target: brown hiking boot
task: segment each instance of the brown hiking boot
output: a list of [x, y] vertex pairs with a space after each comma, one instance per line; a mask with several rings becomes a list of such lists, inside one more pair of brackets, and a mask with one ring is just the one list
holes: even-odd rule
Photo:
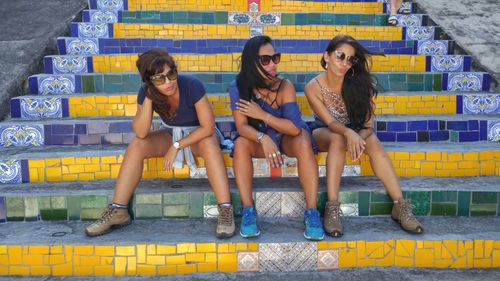
[[398, 222], [405, 231], [415, 234], [420, 234], [424, 231], [422, 226], [414, 216], [411, 210], [415, 207], [411, 203], [410, 199], [406, 200], [402, 198], [395, 203], [394, 203], [391, 215], [392, 219]]
[[340, 207], [340, 203], [337, 201], [327, 201], [326, 203], [324, 217], [324, 229], [327, 234], [334, 237], [339, 237], [343, 235], [343, 225], [341, 215], [342, 215], [342, 211]]
[[86, 235], [92, 237], [102, 235], [108, 233], [114, 229], [123, 227], [131, 223], [131, 219], [127, 209], [125, 208], [117, 208], [109, 204], [106, 210], [102, 213], [101, 218], [87, 227], [85, 231]]
[[232, 205], [230, 206], [224, 206], [218, 205], [218, 213], [219, 211], [216, 233], [216, 237], [219, 238], [228, 238], [233, 236], [235, 232], [235, 225], [234, 220], [233, 209]]

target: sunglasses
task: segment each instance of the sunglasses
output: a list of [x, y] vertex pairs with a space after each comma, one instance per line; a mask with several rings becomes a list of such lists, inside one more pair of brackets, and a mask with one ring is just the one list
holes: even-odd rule
[[150, 77], [150, 81], [156, 86], [158, 86], [163, 85], [166, 81], [167, 78], [170, 81], [174, 81], [177, 79], [178, 75], [176, 70], [174, 69], [172, 69], [168, 71], [166, 75], [164, 74], [156, 74]]
[[276, 53], [272, 55], [264, 55], [258, 56], [259, 59], [261, 64], [264, 66], [265, 66], [269, 65], [271, 61], [275, 64], [279, 64], [279, 63], [281, 59], [281, 53]]
[[344, 61], [346, 58], [348, 64], [353, 65], [357, 63], [358, 62], [358, 58], [354, 56], [346, 56], [346, 54], [344, 52], [340, 51], [335, 51], [335, 55], [337, 60], [340, 61]]

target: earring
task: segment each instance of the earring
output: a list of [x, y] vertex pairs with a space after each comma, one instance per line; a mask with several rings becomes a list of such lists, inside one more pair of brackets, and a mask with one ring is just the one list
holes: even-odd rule
[[351, 68], [352, 71], [351, 78], [354, 77], [354, 72], [355, 74], [354, 68]]
[[329, 61], [325, 61], [325, 69], [328, 69], [328, 65]]

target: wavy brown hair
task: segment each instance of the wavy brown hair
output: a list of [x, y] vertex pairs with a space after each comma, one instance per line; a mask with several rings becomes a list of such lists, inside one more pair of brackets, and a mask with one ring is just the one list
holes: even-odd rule
[[160, 115], [170, 119], [176, 116], [169, 112], [171, 107], [166, 96], [160, 93], [150, 80], [150, 77], [164, 71], [166, 64], [172, 70], [177, 71], [176, 65], [174, 60], [166, 50], [157, 48], [148, 50], [147, 52], [141, 54], [136, 62], [136, 66], [140, 74], [142, 81], [144, 84], [146, 97], [152, 100], [153, 106], [153, 110]]

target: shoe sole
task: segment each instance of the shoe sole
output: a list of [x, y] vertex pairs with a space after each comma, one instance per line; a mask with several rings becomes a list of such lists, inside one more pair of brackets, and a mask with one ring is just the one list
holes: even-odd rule
[[119, 229], [127, 226], [131, 224], [132, 222], [131, 220], [125, 223], [116, 225], [112, 225], [110, 228], [105, 231], [101, 233], [93, 234], [87, 232], [87, 230], [85, 230], [86, 235], [90, 237], [96, 237], [104, 235], [109, 233], [116, 229]]
[[418, 228], [414, 230], [406, 229], [403, 227], [400, 221], [401, 220], [396, 219], [391, 216], [391, 219], [398, 223], [401, 228], [402, 229], [407, 232], [411, 234], [423, 234], [424, 232], [423, 228]]
[[241, 237], [246, 238], [251, 238], [258, 237], [260, 235], [260, 231], [259, 231], [255, 234], [245, 235], [240, 232], [241, 233], [239, 233]]
[[216, 237], [220, 239], [224, 239], [231, 238], [233, 235], [234, 237], [234, 232], [232, 233], [228, 233], [216, 234]]
[[343, 236], [343, 233], [339, 232], [324, 232], [328, 235], [335, 238], [339, 238]]
[[315, 241], [319, 241], [324, 239], [325, 235], [321, 236], [323, 237], [318, 237], [316, 238], [307, 236], [305, 232], [303, 234], [306, 239], [309, 240]]

